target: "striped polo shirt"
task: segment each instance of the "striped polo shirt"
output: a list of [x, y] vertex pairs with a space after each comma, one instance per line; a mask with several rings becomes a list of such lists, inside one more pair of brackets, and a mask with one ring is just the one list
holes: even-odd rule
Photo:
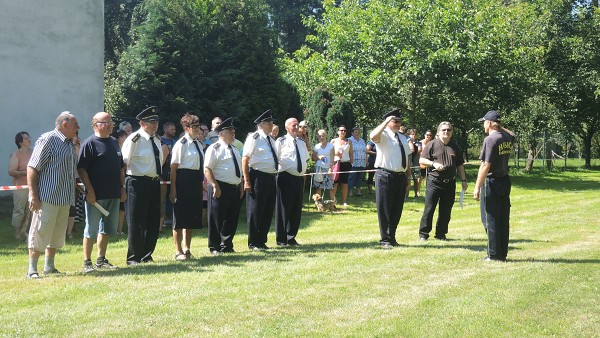
[[75, 182], [76, 158], [75, 149], [71, 139], [67, 139], [59, 130], [55, 129], [52, 131], [42, 134], [36, 142], [28, 167], [31, 167], [37, 170], [39, 174], [39, 197], [41, 201], [55, 205], [74, 205], [75, 201]]

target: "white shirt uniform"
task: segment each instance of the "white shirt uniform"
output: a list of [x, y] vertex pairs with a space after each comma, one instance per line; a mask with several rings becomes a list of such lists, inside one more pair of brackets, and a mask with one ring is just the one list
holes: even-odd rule
[[405, 150], [406, 162], [406, 167], [402, 167], [402, 162], [400, 145], [394, 131], [389, 128], [385, 128], [381, 135], [380, 141], [376, 142], [377, 146], [377, 153], [375, 163], [375, 167], [384, 169], [395, 172], [406, 172], [407, 168], [411, 163], [409, 159], [411, 152], [407, 139], [404, 135], [397, 133], [402, 144]]
[[[178, 169], [182, 169], [203, 170], [203, 168], [200, 168], [200, 157], [204, 158], [203, 146], [198, 140], [194, 140], [186, 133], [183, 137], [178, 140], [173, 147], [172, 152], [171, 164], [175, 163], [179, 165]], [[200, 149], [200, 154], [198, 153], [198, 149]]]
[[[210, 145], [206, 150], [204, 167], [212, 170], [215, 180], [236, 185], [241, 182], [241, 172], [242, 168], [241, 163], [241, 157], [237, 148], [232, 145], [230, 150], [228, 145], [222, 140], [219, 141]], [[240, 177], [237, 177], [233, 158], [237, 161], [240, 172]]]
[[297, 146], [299, 151], [302, 169], [302, 171], [298, 173], [297, 166], [297, 161], [296, 148], [294, 144], [294, 139], [291, 135], [287, 134], [279, 138], [275, 143], [275, 152], [279, 159], [279, 172], [283, 172], [285, 171], [296, 176], [301, 176], [306, 172], [309, 155], [306, 145], [300, 138], [296, 138]]
[[[141, 129], [131, 134], [130, 134], [124, 142], [122, 150], [123, 160], [127, 165], [126, 175], [140, 176], [157, 177], [156, 167], [153, 147], [150, 141], [150, 135]], [[162, 148], [160, 142], [160, 136], [154, 134], [154, 142], [159, 151], [159, 159], [161, 166], [163, 162], [163, 157]]]
[[274, 140], [262, 130], [258, 130], [257, 132], [248, 134], [248, 136], [244, 144], [243, 151], [243, 156], [248, 157], [249, 159], [249, 165], [252, 169], [267, 173], [273, 174], [276, 173], [278, 168], [275, 167], [275, 161], [273, 157], [273, 153], [271, 149], [272, 146], [275, 151], [275, 140]]

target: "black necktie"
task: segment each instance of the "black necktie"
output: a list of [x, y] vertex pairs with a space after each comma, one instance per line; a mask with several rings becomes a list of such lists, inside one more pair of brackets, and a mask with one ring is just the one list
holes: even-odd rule
[[150, 136], [150, 142], [151, 142], [154, 154], [154, 158], [155, 162], [156, 170], [157, 175], [161, 176], [161, 172], [160, 155], [159, 150], [154, 141], [154, 136]]
[[203, 159], [202, 154], [199, 147], [197, 142], [194, 139], [193, 143], [197, 149], [200, 162], [199, 170], [203, 171]]
[[296, 153], [297, 161], [297, 169], [299, 173], [302, 173], [302, 166], [300, 154], [297, 144], [297, 140], [295, 138], [293, 142], [294, 144]]
[[238, 164], [237, 159], [234, 153], [231, 145], [228, 145], [228, 147], [231, 153], [233, 160], [235, 168], [236, 174], [236, 175], [238, 178], [241, 177], [240, 169]]
[[274, 161], [275, 166], [275, 170], [278, 170], [278, 160], [275, 152], [270, 139], [270, 136], [267, 135], [266, 137], [272, 154]]
[[402, 166], [405, 171], [406, 169], [406, 155], [405, 150], [398, 133], [396, 133], [396, 137], [399, 143], [400, 148], [402, 157]]

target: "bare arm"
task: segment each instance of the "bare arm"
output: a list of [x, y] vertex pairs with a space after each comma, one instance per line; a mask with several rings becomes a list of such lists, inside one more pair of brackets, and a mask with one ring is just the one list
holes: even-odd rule
[[177, 196], [176, 185], [176, 172], [180, 164], [176, 163], [171, 163], [170, 168], [170, 176], [169, 178], [171, 183], [170, 194], [169, 198], [172, 203], [176, 203], [175, 202]]
[[213, 196], [214, 198], [218, 198], [222, 195], [221, 194], [220, 188], [217, 181], [215, 180], [214, 175], [212, 169], [205, 167], [204, 169], [204, 173], [206, 178], [208, 182], [213, 188]]
[[27, 181], [29, 189], [29, 196], [30, 204], [29, 208], [31, 211], [35, 211], [39, 210], [41, 206], [41, 202], [39, 198], [39, 172], [35, 169], [31, 167], [27, 167]]
[[474, 199], [478, 201], [480, 200], [480, 190], [483, 185], [487, 175], [491, 167], [491, 163], [487, 162], [481, 162], [480, 168], [479, 169], [475, 186], [473, 194]]
[[373, 142], [375, 143], [379, 143], [381, 139], [381, 135], [393, 117], [391, 116], [387, 118], [378, 126], [370, 133], [370, 137]]
[[355, 164], [354, 163], [353, 147], [353, 143], [351, 141], [347, 141], [349, 142], [349, 156], [351, 165]]
[[170, 154], [170, 151], [167, 145], [165, 144], [164, 143], [161, 147], [162, 149], [163, 157], [162, 161], [161, 166], [165, 164], [169, 154]]
[[244, 182], [243, 186], [245, 191], [251, 191], [251, 183], [249, 173], [249, 160], [250, 160], [249, 156], [243, 156], [242, 159], [242, 167]]
[[469, 187], [468, 186], [466, 179], [466, 174], [465, 170], [464, 165], [460, 165], [457, 167], [457, 171], [462, 182], [462, 189], [465, 190]]
[[20, 178], [21, 177], [27, 176], [27, 170], [18, 170], [18, 163], [19, 161], [16, 152], [11, 154], [9, 165], [8, 174], [16, 179]]
[[86, 194], [86, 199], [89, 204], [94, 204], [96, 201], [95, 190], [94, 190], [88, 175], [87, 171], [83, 168], [79, 168], [77, 169], [79, 176], [80, 180], [83, 184], [85, 188]]

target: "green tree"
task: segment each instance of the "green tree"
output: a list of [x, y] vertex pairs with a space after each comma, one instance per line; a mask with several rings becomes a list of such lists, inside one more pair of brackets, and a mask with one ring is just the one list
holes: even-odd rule
[[164, 119], [175, 121], [186, 111], [193, 111], [207, 121], [216, 115], [236, 118], [235, 124], [242, 128], [240, 134], [252, 128], [252, 121], [256, 115], [269, 108], [284, 116], [297, 112], [297, 96], [291, 88], [281, 80], [275, 60], [277, 47], [274, 33], [268, 23], [268, 8], [263, 0], [224, 0], [219, 2], [207, 0], [145, 0], [138, 11], [143, 19], [130, 31], [131, 43], [121, 55], [117, 67], [107, 72], [112, 80], [108, 81], [106, 102], [111, 110], [131, 117], [147, 105], [156, 105], [160, 108]]
[[582, 142], [586, 168], [591, 166], [592, 148], [592, 142], [600, 127], [600, 53], [600, 11], [595, 3], [578, 7], [572, 7], [560, 13], [561, 20], [557, 20], [558, 24], [556, 37], [552, 46], [548, 60], [548, 68], [556, 78], [556, 82], [552, 92], [554, 101], [561, 110], [561, 118], [570, 133], [578, 136]]

